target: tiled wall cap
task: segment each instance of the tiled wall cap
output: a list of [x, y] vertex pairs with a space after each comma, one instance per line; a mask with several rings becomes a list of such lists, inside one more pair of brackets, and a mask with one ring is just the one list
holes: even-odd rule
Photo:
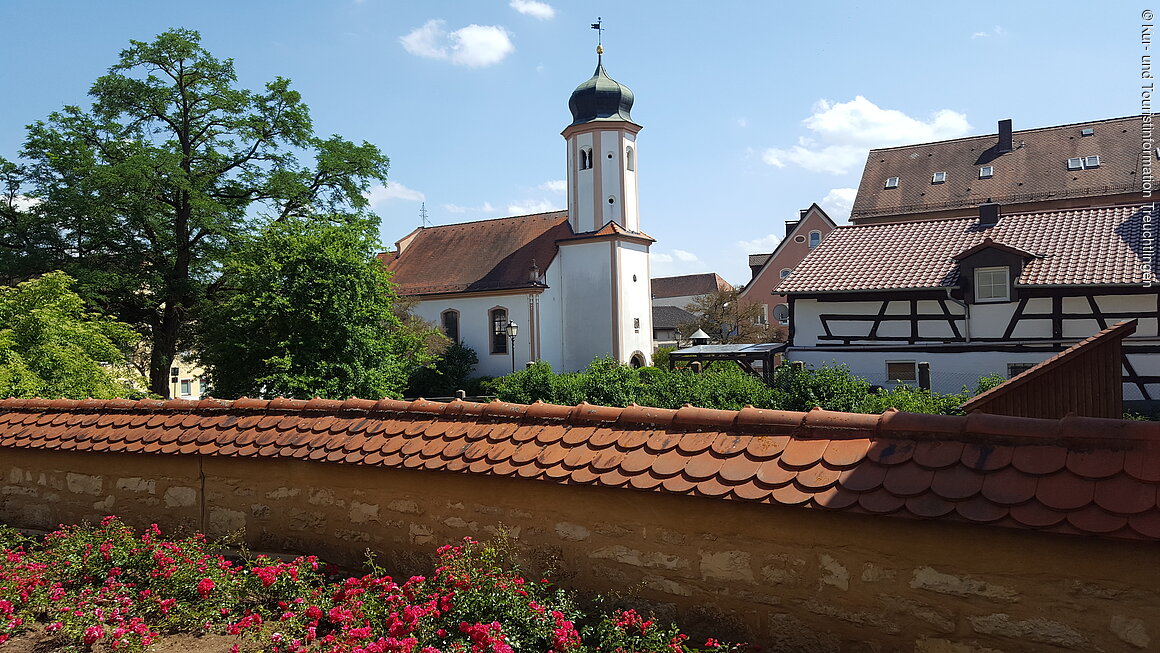
[[446, 409], [446, 404], [440, 402], [430, 401], [423, 398], [418, 398], [411, 402], [408, 408], [408, 412], [424, 415], [442, 415]]
[[[94, 399], [90, 397], [80, 401], [78, 408], [85, 410], [98, 410], [104, 408], [105, 401]], [[168, 400], [171, 401], [180, 401], [178, 400]]]
[[965, 419], [966, 427], [966, 433], [974, 435], [1012, 437], [1019, 438], [1054, 439], [1058, 437], [1058, 422], [1054, 420], [1030, 418], [988, 414], [973, 410]]
[[909, 434], [926, 433], [936, 437], [940, 435], [957, 435], [962, 433], [966, 425], [965, 417], [957, 416], [923, 414], [902, 412], [891, 409], [880, 416], [879, 425], [880, 432], [887, 433]]
[[456, 398], [447, 404], [444, 413], [444, 417], [474, 416], [478, 416], [482, 414], [485, 405], [475, 402], [469, 402]]
[[802, 412], [760, 409], [748, 405], [737, 412], [736, 427], [743, 432], [768, 433], [772, 432], [785, 433], [797, 428], [802, 424], [807, 414]]
[[539, 400], [528, 406], [524, 415], [529, 419], [544, 420], [567, 420], [575, 408], [571, 406], [562, 406], [543, 402]]
[[1083, 417], [1070, 413], [1058, 421], [1058, 435], [1070, 441], [1086, 441], [1103, 443], [1112, 442], [1140, 442], [1160, 444], [1160, 422], [1140, 422], [1102, 418]]
[[650, 425], [668, 428], [672, 423], [676, 415], [677, 410], [645, 407], [633, 404], [621, 410], [618, 423], [629, 425]]
[[317, 396], [316, 396], [305, 402], [306, 403], [299, 409], [310, 411], [329, 411], [333, 410], [339, 406], [339, 402], [323, 399]]
[[736, 411], [699, 408], [687, 404], [677, 411], [672, 425], [679, 429], [688, 427], [705, 428], [724, 431], [732, 429], [737, 413]]
[[354, 411], [369, 411], [373, 409], [376, 403], [376, 400], [363, 399], [352, 397], [346, 400], [341, 404], [340, 409], [345, 412]]
[[523, 416], [527, 408], [526, 405], [503, 402], [494, 400], [487, 404], [482, 414], [491, 417], [513, 417], [518, 418]]
[[617, 421], [622, 415], [624, 409], [617, 407], [612, 407], [595, 405], [584, 402], [576, 407], [572, 414], [571, 418], [574, 423], [608, 423]]
[[17, 409], [24, 408], [30, 400], [25, 398], [20, 398], [8, 397], [3, 400], [2, 404], [5, 409]]
[[[158, 411], [163, 409], [166, 401], [159, 399], [149, 398], [136, 401], [137, 407], [136, 405], [137, 410], [154, 411]], [[62, 401], [70, 401], [68, 400], [59, 400]]]
[[404, 412], [410, 404], [400, 400], [387, 398], [383, 398], [375, 402], [373, 409], [376, 412], [386, 412], [397, 413]]
[[[214, 410], [227, 409], [232, 407], [234, 403], [227, 400], [219, 399], [211, 397], [204, 397], [197, 402], [197, 410]], [[129, 407], [134, 407], [135, 402], [130, 402], [131, 406]]]
[[871, 433], [877, 430], [881, 416], [877, 414], [864, 414], [829, 411], [816, 408], [805, 415], [804, 426], [808, 428], [841, 429], [848, 429]]
[[242, 397], [233, 401], [233, 408], [240, 410], [264, 410], [268, 408], [270, 403], [270, 400], [257, 399], [246, 397]]
[[197, 401], [178, 399], [177, 398], [164, 400], [163, 408], [167, 410], [178, 411], [189, 411], [194, 410], [197, 406]]
[[[52, 401], [47, 399], [35, 398], [23, 400], [23, 408], [30, 410], [44, 410], [52, 407]], [[18, 400], [13, 399], [8, 399], [3, 402], [0, 402], [0, 406], [7, 407]]]

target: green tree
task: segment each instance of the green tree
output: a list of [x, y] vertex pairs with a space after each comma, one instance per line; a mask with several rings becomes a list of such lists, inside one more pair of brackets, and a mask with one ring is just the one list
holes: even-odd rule
[[309, 216], [361, 213], [368, 204], [362, 194], [373, 180], [385, 180], [388, 160], [376, 147], [364, 142], [359, 146], [338, 136], [316, 138], [306, 105], [287, 79], [275, 78], [259, 92], [238, 88], [232, 59], [218, 60], [202, 47], [198, 32], [173, 28], [150, 42], [131, 41], [116, 64], [90, 87], [91, 108], [69, 106], [28, 127], [23, 166], [0, 160], [8, 178], [16, 177], [38, 203], [32, 211], [5, 216], [0, 243], [38, 242], [44, 257], [17, 261], [26, 267], [9, 271], [16, 278], [58, 267], [76, 276], [78, 293], [105, 311], [141, 328], [150, 346], [149, 381], [152, 391], [165, 397], [168, 391], [168, 368], [176, 352], [185, 348], [202, 307], [213, 303], [223, 283], [221, 262], [243, 236], [271, 223]]
[[401, 327], [391, 308], [395, 294], [387, 273], [374, 255], [377, 248], [373, 223], [355, 220], [338, 224], [306, 218], [293, 218], [271, 224], [258, 235], [245, 238], [223, 264], [229, 290], [200, 317], [198, 353], [209, 374], [214, 394], [221, 397], [256, 396], [320, 397], [331, 398], [400, 396], [412, 371], [429, 360], [424, 345], [425, 333]]
[[139, 338], [129, 326], [86, 310], [83, 300], [70, 288], [74, 280], [62, 272], [54, 272], [16, 285], [0, 287], [0, 396], [84, 399], [88, 397], [104, 399], [118, 397], [139, 397], [143, 393], [135, 388], [143, 379], [133, 373], [126, 359], [126, 352]]

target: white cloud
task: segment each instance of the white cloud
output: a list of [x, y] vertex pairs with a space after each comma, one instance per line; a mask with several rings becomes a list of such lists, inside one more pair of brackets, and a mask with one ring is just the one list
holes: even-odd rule
[[528, 15], [543, 20], [553, 19], [555, 13], [554, 8], [545, 3], [534, 0], [511, 0], [510, 6], [521, 14]]
[[948, 139], [965, 135], [971, 127], [964, 114], [947, 109], [936, 111], [927, 122], [914, 118], [898, 110], [880, 108], [862, 96], [856, 96], [852, 101], [837, 104], [823, 98], [815, 105], [813, 114], [803, 121], [803, 125], [811, 132], [811, 136], [804, 136], [791, 148], [768, 148], [762, 155], [766, 163], [781, 168], [792, 164], [813, 172], [827, 172], [833, 174], [844, 174], [864, 162], [868, 149]]
[[822, 208], [835, 222], [840, 224], [848, 221], [853, 202], [857, 193], [857, 189], [853, 188], [837, 188], [830, 190], [828, 194], [818, 203]]
[[753, 240], [747, 240], [737, 241], [738, 247], [747, 254], [770, 253], [775, 249], [782, 239], [775, 234], [769, 234]]
[[543, 183], [538, 186], [538, 189], [556, 193], [562, 193], [566, 191], [566, 180], [551, 180]]
[[17, 210], [25, 212], [29, 211], [33, 207], [41, 203], [42, 200], [24, 195], [16, 195], [13, 199], [13, 205]]
[[472, 67], [485, 67], [498, 63], [515, 49], [506, 30], [500, 26], [485, 26], [472, 24], [450, 32], [444, 30], [445, 20], [433, 19], [399, 39], [406, 51], [417, 56], [440, 60], [446, 60], [456, 65]]
[[422, 192], [409, 188], [402, 184], [397, 182], [390, 182], [386, 185], [376, 185], [371, 187], [364, 195], [372, 207], [376, 207], [390, 200], [395, 200], [395, 199], [414, 202], [425, 201], [425, 196]]
[[650, 253], [650, 268], [652, 278], [696, 273], [708, 271], [707, 265], [696, 255], [685, 250], [673, 249], [668, 253], [656, 251]]
[[441, 205], [443, 209], [450, 213], [458, 214], [469, 213], [494, 213], [498, 210], [488, 202], [484, 202], [483, 206], [477, 207], [468, 207], [452, 204], [445, 204]]
[[539, 200], [527, 200], [509, 203], [507, 207], [508, 212], [512, 215], [525, 215], [552, 211], [560, 209], [551, 200], [541, 199]]
[[993, 27], [991, 31], [986, 31], [974, 32], [971, 37], [973, 39], [988, 38], [992, 36], [999, 37], [1005, 35], [1005, 31], [1001, 26], [997, 25]]

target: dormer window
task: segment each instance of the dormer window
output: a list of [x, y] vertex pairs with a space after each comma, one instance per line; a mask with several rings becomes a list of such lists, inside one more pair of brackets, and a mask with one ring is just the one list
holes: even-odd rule
[[821, 242], [822, 236], [820, 231], [815, 230], [809, 233], [809, 248], [812, 249], [818, 246]]
[[899, 185], [900, 177], [889, 177], [885, 182], [884, 189], [890, 189], [897, 188]]
[[988, 165], [986, 166], [982, 166], [979, 168], [978, 179], [985, 179], [992, 178], [994, 171], [993, 166]]
[[946, 182], [947, 172], [935, 172], [932, 176], [932, 184], [940, 184]]
[[976, 302], [1005, 302], [1010, 301], [1010, 289], [1009, 268], [1005, 266], [985, 267], [976, 268], [974, 272], [974, 294]]

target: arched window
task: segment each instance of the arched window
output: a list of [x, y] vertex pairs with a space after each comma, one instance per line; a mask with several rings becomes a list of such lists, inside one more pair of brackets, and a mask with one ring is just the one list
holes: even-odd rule
[[491, 344], [490, 353], [495, 354], [506, 354], [508, 351], [508, 337], [505, 332], [508, 322], [508, 314], [506, 309], [502, 308], [495, 308], [490, 311], [489, 316], [491, 335]]
[[634, 150], [632, 146], [626, 146], [626, 169], [630, 171], [634, 171], [635, 167]]
[[789, 325], [789, 309], [787, 304], [779, 304], [774, 307], [774, 318], [780, 325]]
[[787, 268], [780, 270], [780, 278], [785, 279], [783, 278], [787, 278], [792, 272], [792, 269], [788, 268]]
[[644, 357], [642, 353], [638, 351], [639, 352], [634, 352], [629, 361], [630, 366], [635, 369], [640, 368], [645, 366], [645, 361]]
[[809, 246], [811, 249], [815, 247], [821, 243], [822, 236], [820, 231], [815, 230], [809, 233]]
[[441, 323], [444, 334], [454, 343], [458, 343], [460, 338], [459, 329], [459, 311], [452, 309], [444, 311], [441, 315]]
[[579, 155], [579, 169], [584, 170], [592, 168], [593, 163], [592, 160], [592, 148], [581, 148]]

